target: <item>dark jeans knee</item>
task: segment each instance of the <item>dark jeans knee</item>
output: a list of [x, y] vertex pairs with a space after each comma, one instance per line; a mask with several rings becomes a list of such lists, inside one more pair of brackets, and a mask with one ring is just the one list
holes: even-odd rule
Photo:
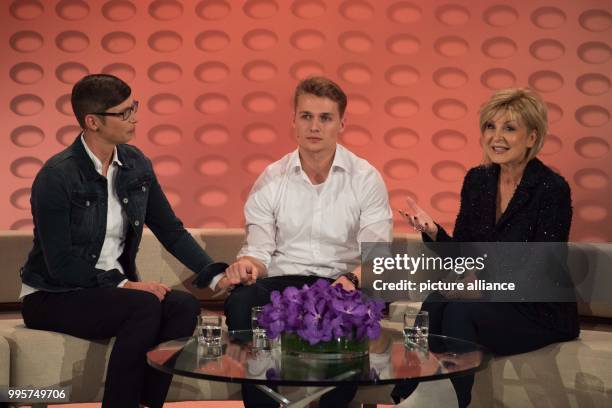
[[239, 286], [235, 288], [225, 302], [224, 308], [227, 325], [230, 330], [247, 330], [251, 328], [251, 308], [254, 306], [264, 305], [269, 303], [269, 293], [258, 281], [255, 284], [247, 286]]

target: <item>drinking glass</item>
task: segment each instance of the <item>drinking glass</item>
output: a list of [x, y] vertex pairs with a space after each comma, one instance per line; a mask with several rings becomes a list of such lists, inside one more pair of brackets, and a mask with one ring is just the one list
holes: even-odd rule
[[221, 344], [221, 317], [214, 315], [200, 315], [198, 318], [198, 324], [196, 332], [198, 338], [198, 342], [205, 345], [217, 345]]
[[263, 306], [256, 306], [251, 308], [251, 325], [254, 338], [266, 338], [266, 332], [259, 322], [258, 318], [263, 311]]

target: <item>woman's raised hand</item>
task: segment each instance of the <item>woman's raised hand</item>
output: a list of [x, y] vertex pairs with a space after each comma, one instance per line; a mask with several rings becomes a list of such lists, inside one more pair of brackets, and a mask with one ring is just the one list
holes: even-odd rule
[[409, 223], [416, 231], [423, 232], [427, 234], [435, 242], [438, 230], [437, 226], [431, 217], [420, 207], [417, 204], [411, 197], [407, 197], [406, 200], [408, 208], [405, 210], [400, 209], [398, 211]]

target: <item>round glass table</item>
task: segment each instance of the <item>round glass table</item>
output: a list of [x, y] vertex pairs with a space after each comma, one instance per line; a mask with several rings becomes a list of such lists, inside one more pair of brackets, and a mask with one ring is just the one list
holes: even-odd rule
[[[428, 381], [473, 373], [482, 369], [486, 366], [491, 356], [489, 352], [477, 344], [450, 337], [431, 335], [419, 342], [405, 341], [403, 334], [395, 330], [383, 329], [378, 339], [369, 341], [369, 352], [361, 357], [350, 356], [331, 359], [311, 353], [297, 354], [284, 352], [281, 342], [253, 336], [251, 330], [223, 332], [220, 345], [202, 345], [195, 336], [164, 342], [147, 353], [148, 363], [153, 367], [167, 373], [215, 381], [254, 384], [284, 406], [291, 407], [303, 406], [329, 390], [343, 384], [366, 385], [394, 384], [409, 380]], [[291, 386], [312, 386], [323, 387], [320, 391], [303, 400], [292, 402], [268, 387], [280, 385]]]

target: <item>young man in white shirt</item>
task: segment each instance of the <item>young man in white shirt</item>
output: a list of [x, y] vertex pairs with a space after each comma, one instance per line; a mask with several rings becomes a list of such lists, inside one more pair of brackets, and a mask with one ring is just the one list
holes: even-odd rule
[[[392, 238], [392, 215], [384, 182], [375, 168], [337, 143], [339, 135], [345, 126], [346, 95], [338, 85], [325, 77], [313, 77], [300, 82], [295, 90], [293, 126], [298, 148], [266, 168], [255, 183], [245, 204], [246, 241], [234, 263], [222, 274], [211, 281], [211, 288], [232, 290], [224, 306], [229, 329], [251, 329], [251, 307], [267, 304], [272, 291], [315, 282], [318, 278], [325, 278], [351, 291], [358, 286], [360, 274], [360, 243], [365, 242], [390, 242]], [[320, 406], [339, 408], [348, 404], [354, 395], [355, 388], [341, 392], [329, 393], [321, 399]], [[246, 406], [271, 407], [276, 405], [252, 387], [242, 387]]]

